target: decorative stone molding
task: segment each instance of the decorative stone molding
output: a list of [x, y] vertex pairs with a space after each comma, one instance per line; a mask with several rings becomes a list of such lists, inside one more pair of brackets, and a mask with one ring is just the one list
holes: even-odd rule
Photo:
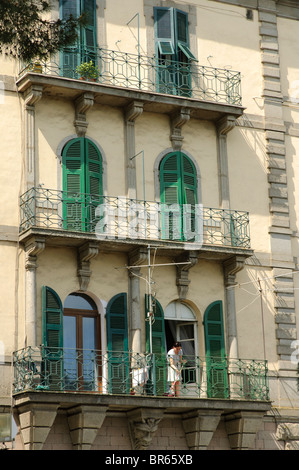
[[80, 286], [80, 290], [85, 291], [87, 290], [92, 272], [90, 269], [90, 261], [98, 255], [99, 249], [98, 243], [94, 242], [88, 242], [78, 248], [78, 268], [77, 272], [79, 280]]
[[222, 410], [194, 410], [182, 415], [182, 422], [185, 433], [187, 443], [189, 450], [206, 450], [217, 428], [220, 421]]
[[21, 437], [25, 450], [41, 450], [47, 438], [56, 417], [59, 404], [33, 404], [27, 404], [18, 408], [18, 414], [14, 416], [19, 424]]
[[29, 106], [29, 108], [33, 107], [39, 102], [42, 97], [43, 90], [43, 86], [39, 85], [32, 85], [28, 90], [25, 95], [24, 98], [25, 102], [25, 106], [26, 110]]
[[90, 450], [91, 447], [97, 435], [98, 430], [100, 429], [104, 421], [106, 415], [107, 407], [99, 405], [96, 406], [80, 405], [67, 411], [71, 439], [75, 450]]
[[187, 295], [189, 287], [190, 282], [189, 277], [189, 271], [192, 267], [196, 265], [198, 261], [198, 257], [196, 251], [188, 251], [187, 253], [182, 255], [175, 260], [177, 262], [186, 262], [186, 264], [180, 264], [176, 265], [176, 284], [178, 289], [179, 299], [185, 299]]
[[25, 115], [24, 119], [25, 123], [25, 150], [26, 172], [26, 183], [28, 188], [35, 186], [36, 181], [35, 180], [36, 177], [35, 172], [35, 156], [36, 152], [35, 139], [36, 141], [35, 132], [35, 106], [39, 101], [42, 97], [43, 87], [38, 85], [32, 85], [26, 93], [24, 97], [25, 111]]
[[236, 274], [244, 268], [245, 262], [245, 257], [240, 255], [241, 256], [237, 255], [223, 262], [224, 278], [226, 287], [232, 286], [236, 284]]
[[139, 408], [141, 409], [136, 409], [127, 413], [129, 430], [129, 433], [133, 450], [147, 450], [150, 445], [155, 434], [158, 429], [158, 426], [164, 415], [164, 410], [151, 408]]
[[175, 151], [179, 151], [182, 149], [182, 145], [184, 137], [182, 135], [182, 128], [190, 119], [190, 109], [186, 108], [181, 108], [179, 112], [170, 117], [171, 125], [171, 132], [170, 139], [172, 143], [172, 146]]
[[226, 429], [231, 448], [233, 450], [249, 450], [253, 448], [256, 435], [261, 426], [263, 420], [264, 412], [252, 411], [254, 412], [239, 411], [234, 413], [228, 414], [224, 416]]
[[87, 131], [88, 123], [86, 118], [86, 114], [89, 109], [93, 106], [94, 102], [94, 94], [90, 92], [86, 92], [81, 95], [75, 100], [75, 119], [74, 124], [78, 137], [84, 137]]

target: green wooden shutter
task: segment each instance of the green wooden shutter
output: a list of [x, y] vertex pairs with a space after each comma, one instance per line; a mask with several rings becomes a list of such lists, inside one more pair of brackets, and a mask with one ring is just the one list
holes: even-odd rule
[[[164, 312], [160, 303], [156, 299], [152, 299], [153, 305], [154, 321], [152, 324], [152, 348], [154, 369], [149, 370], [149, 378], [147, 386], [147, 394], [162, 395], [167, 392], [167, 372], [165, 338], [165, 331]], [[145, 299], [146, 325], [146, 352], [150, 353], [150, 327], [148, 319], [149, 305], [149, 296], [146, 294]]]
[[[197, 202], [197, 178], [195, 166], [191, 160], [185, 155], [179, 151], [168, 154], [162, 161], [160, 167], [160, 181], [161, 203], [169, 205], [174, 204], [178, 204], [181, 209], [177, 211], [175, 219], [172, 212], [166, 214], [167, 208], [162, 207], [162, 237], [165, 238], [182, 240], [186, 238], [190, 242], [190, 230], [194, 232], [195, 228], [195, 205]], [[184, 227], [183, 210], [183, 204], [189, 204], [191, 212], [191, 221], [190, 226]], [[187, 229], [185, 233], [186, 237], [184, 237], [184, 228]]]
[[107, 346], [108, 374], [108, 389], [110, 393], [128, 393], [130, 388], [129, 375], [129, 363], [128, 340], [127, 311], [127, 293], [121, 293], [114, 296], [108, 303], [106, 311]]
[[59, 297], [55, 291], [49, 287], [43, 285], [42, 290], [42, 324], [44, 353], [42, 385], [49, 387], [52, 390], [62, 390], [63, 358], [63, 309], [61, 301]]
[[208, 396], [214, 398], [227, 398], [228, 394], [227, 365], [225, 354], [224, 327], [223, 324], [222, 303], [221, 301], [216, 301], [209, 305], [206, 310], [204, 316], [205, 346], [206, 352], [208, 391]]
[[98, 149], [94, 143], [87, 139], [85, 139], [85, 176], [86, 220], [86, 231], [92, 232], [95, 230], [96, 222], [95, 213], [98, 206], [102, 201], [101, 196], [103, 195], [102, 180], [102, 158]]
[[81, 45], [82, 49], [82, 62], [88, 62], [92, 60], [95, 65], [96, 63], [96, 42], [97, 44], [96, 35], [96, 7], [95, 0], [82, 0], [82, 12], [86, 14], [86, 24], [83, 26], [81, 35], [82, 39]]
[[174, 23], [173, 8], [154, 8], [155, 34], [155, 48], [157, 60], [157, 72], [156, 76], [157, 84], [157, 91], [161, 93], [176, 94], [175, 74], [173, 67], [173, 61], [175, 61], [175, 46]]
[[85, 225], [85, 205], [83, 200], [85, 191], [84, 158], [84, 138], [79, 138], [71, 140], [67, 143], [63, 150], [62, 156], [63, 178], [63, 214], [64, 228], [69, 230], [80, 231], [84, 231]]
[[[60, 53], [61, 74], [65, 77], [74, 78], [76, 74], [75, 71], [77, 66], [80, 65], [81, 60], [80, 57], [80, 29], [78, 32], [79, 36], [75, 43], [71, 46], [69, 46]], [[80, 16], [80, 4], [79, 0], [60, 0], [60, 17], [62, 20], [67, 19], [71, 15], [76, 18]]]

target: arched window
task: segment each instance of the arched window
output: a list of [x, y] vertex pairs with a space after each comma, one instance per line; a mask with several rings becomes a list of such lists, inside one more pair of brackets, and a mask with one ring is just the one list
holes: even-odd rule
[[70, 140], [63, 149], [62, 154], [63, 184], [63, 214], [64, 228], [71, 230], [92, 232], [95, 228], [95, 211], [100, 202], [100, 199], [103, 193], [102, 174], [102, 157], [97, 147], [92, 141], [83, 137]]
[[162, 237], [165, 239], [191, 241], [190, 235], [195, 229], [195, 204], [197, 204], [197, 176], [195, 167], [190, 158], [180, 151], [176, 151], [168, 154], [163, 158], [160, 164], [160, 197], [162, 205]]

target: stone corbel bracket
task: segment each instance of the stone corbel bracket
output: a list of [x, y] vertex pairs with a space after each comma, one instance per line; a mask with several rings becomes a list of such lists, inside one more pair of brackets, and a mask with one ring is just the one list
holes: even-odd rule
[[176, 264], [176, 284], [178, 289], [179, 299], [185, 299], [187, 295], [190, 282], [189, 277], [189, 271], [192, 267], [196, 265], [198, 261], [198, 257], [195, 251], [191, 251], [182, 255], [175, 260], [175, 262], [180, 263], [187, 263], [185, 264]]
[[90, 261], [98, 255], [99, 249], [97, 242], [87, 242], [79, 248], [78, 253], [78, 270], [77, 272], [79, 280], [80, 286], [80, 290], [85, 291], [87, 290], [92, 272], [90, 268]]
[[188, 108], [181, 108], [179, 112], [171, 116], [171, 132], [170, 139], [172, 143], [172, 146], [175, 151], [179, 151], [181, 150], [184, 137], [182, 135], [182, 128], [190, 119], [190, 109]]
[[225, 286], [227, 287], [236, 285], [236, 274], [244, 268], [245, 262], [245, 257], [237, 255], [231, 258], [230, 258], [223, 263], [224, 276]]
[[129, 430], [129, 433], [133, 450], [147, 450], [150, 445], [155, 434], [158, 429], [158, 425], [163, 418], [164, 413], [164, 409], [139, 408], [141, 409], [136, 409], [127, 413]]
[[37, 256], [45, 249], [45, 245], [46, 243], [44, 238], [31, 238], [25, 246], [25, 266], [26, 270], [35, 270], [37, 267]]
[[84, 137], [87, 131], [88, 123], [86, 118], [86, 114], [89, 109], [93, 106], [94, 102], [94, 94], [90, 92], [86, 92], [81, 95], [75, 100], [75, 119], [74, 124], [78, 137]]
[[35, 106], [42, 97], [43, 90], [43, 86], [39, 85], [32, 85], [28, 90], [25, 95], [24, 97], [25, 105], [26, 109]]
[[125, 109], [125, 121], [134, 122], [143, 112], [143, 103], [138, 101], [132, 101]]

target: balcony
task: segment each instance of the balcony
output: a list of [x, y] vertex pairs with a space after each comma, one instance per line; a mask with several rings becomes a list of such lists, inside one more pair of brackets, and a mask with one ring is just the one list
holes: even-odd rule
[[38, 187], [30, 189], [20, 197], [20, 240], [23, 241], [32, 234], [44, 235], [57, 242], [59, 238], [79, 241], [83, 239], [98, 240], [104, 245], [118, 247], [124, 249], [133, 245], [148, 244], [163, 246], [168, 249], [174, 248], [179, 250], [186, 249], [223, 252], [222, 253], [239, 253], [251, 255], [249, 228], [249, 216], [247, 212], [219, 209], [205, 208], [198, 204], [190, 204], [184, 205], [174, 204], [170, 205], [154, 202], [128, 199], [123, 197], [97, 196], [90, 194], [70, 194], [64, 191], [54, 190]]
[[[46, 392], [87, 392], [103, 396], [120, 395], [124, 397], [142, 396], [147, 397], [169, 397], [171, 389], [167, 379], [168, 359], [155, 354], [144, 354], [128, 352], [109, 352], [105, 353], [95, 350], [87, 350], [41, 347], [35, 348], [30, 347], [15, 352], [13, 356], [14, 378], [13, 393], [33, 391]], [[267, 360], [251, 360], [189, 356], [184, 356], [184, 363], [180, 372], [180, 389], [178, 398], [191, 399], [208, 399], [264, 401], [269, 401], [269, 394]]]
[[[98, 48], [94, 52], [71, 49], [37, 65], [33, 63], [28, 64], [20, 70], [19, 77], [17, 81], [18, 90], [23, 93], [31, 85], [38, 85], [42, 86], [47, 95], [74, 99], [78, 96], [78, 92], [91, 91], [95, 94], [95, 102], [115, 106], [125, 106], [131, 99], [138, 99], [143, 101], [145, 111], [171, 113], [179, 106], [188, 106], [191, 110], [192, 117], [199, 118], [217, 120], [227, 113], [239, 117], [243, 112], [241, 105], [241, 79], [240, 73], [235, 71], [199, 65], [195, 62], [180, 63], [174, 61]], [[97, 79], [81, 79], [76, 70], [79, 63], [92, 60], [98, 71]]]

